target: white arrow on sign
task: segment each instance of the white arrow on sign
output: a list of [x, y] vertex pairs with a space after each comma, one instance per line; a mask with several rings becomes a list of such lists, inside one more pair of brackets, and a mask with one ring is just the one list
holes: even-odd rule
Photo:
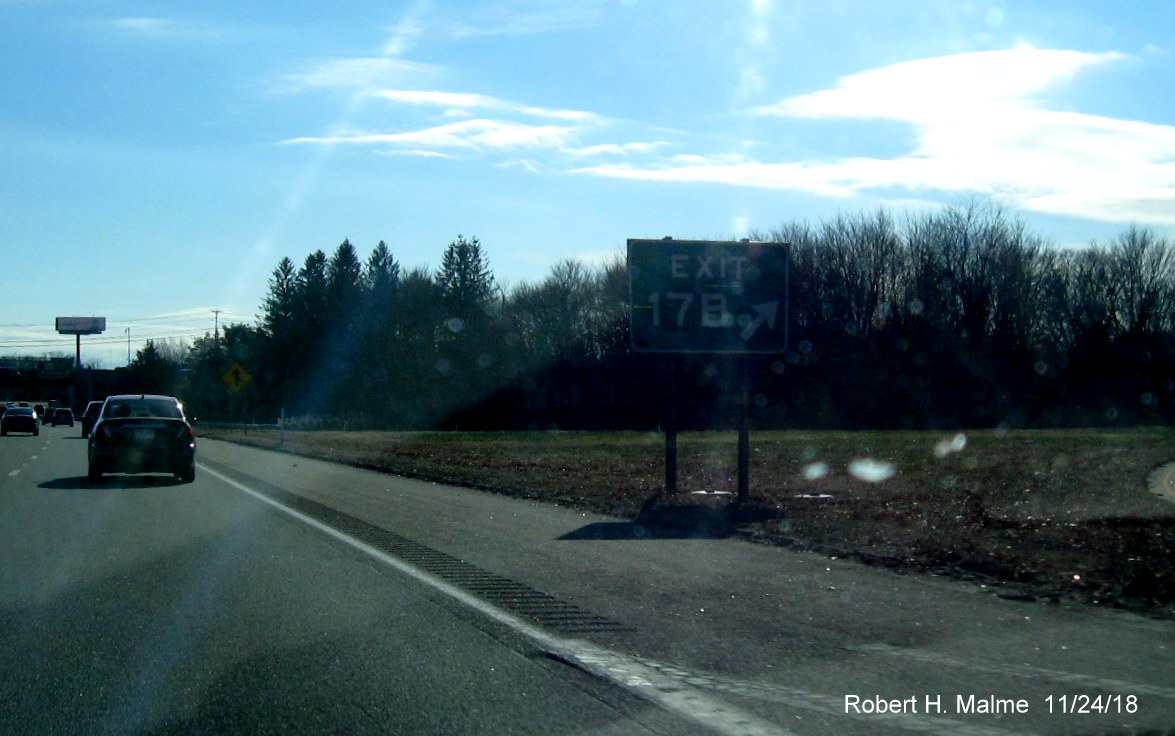
[[752, 306], [756, 314], [743, 328], [739, 335], [744, 342], [748, 342], [754, 334], [762, 325], [766, 323], [770, 329], [774, 329], [775, 323], [777, 318], [779, 305], [778, 301], [756, 304]]

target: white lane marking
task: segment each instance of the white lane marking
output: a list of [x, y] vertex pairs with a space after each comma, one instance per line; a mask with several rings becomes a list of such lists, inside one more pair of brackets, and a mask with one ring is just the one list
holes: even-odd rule
[[20, 469], [16, 469], [9, 472], [7, 476], [12, 477], [18, 475], [21, 471]]
[[923, 650], [909, 649], [883, 644], [868, 644], [849, 648], [854, 651], [869, 652], [901, 657], [924, 663], [993, 674], [1039, 680], [1043, 678], [1070, 685], [1097, 690], [1108, 690], [1127, 694], [1146, 695], [1175, 699], [1175, 689], [1159, 686], [1136, 683], [1115, 679], [1098, 677], [1026, 665], [1004, 665], [957, 659], [949, 656]]
[[736, 708], [633, 658], [580, 640], [557, 637], [444, 581], [282, 504], [266, 495], [199, 463], [202, 471], [300, 521], [406, 574], [524, 636], [552, 654], [598, 677], [605, 679], [671, 711], [700, 723], [726, 736], [796, 736], [792, 731]]

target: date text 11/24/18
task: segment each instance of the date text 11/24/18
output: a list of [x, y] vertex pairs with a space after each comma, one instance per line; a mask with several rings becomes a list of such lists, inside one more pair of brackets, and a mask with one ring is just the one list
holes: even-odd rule
[[1056, 696], [1050, 695], [1045, 699], [1050, 713], [1073, 714], [1118, 714], [1123, 713], [1132, 714], [1138, 711], [1138, 697], [1134, 695], [1103, 695], [1074, 694]]

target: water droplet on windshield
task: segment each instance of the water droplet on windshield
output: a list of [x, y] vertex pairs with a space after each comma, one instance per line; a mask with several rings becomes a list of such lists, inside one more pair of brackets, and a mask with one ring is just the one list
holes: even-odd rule
[[849, 473], [860, 480], [872, 483], [880, 483], [893, 477], [897, 472], [896, 467], [891, 463], [880, 461], [871, 458], [855, 459], [848, 466]]

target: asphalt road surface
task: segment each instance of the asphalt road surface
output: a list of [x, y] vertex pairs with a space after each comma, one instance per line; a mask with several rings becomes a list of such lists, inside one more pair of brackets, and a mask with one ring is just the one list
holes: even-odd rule
[[11, 436], [0, 442], [0, 734], [362, 733], [751, 734], [1175, 734], [1175, 624], [1101, 609], [1006, 600], [979, 586], [890, 572], [735, 540], [659, 533], [616, 519], [202, 440], [195, 483], [183, 486], [166, 476], [112, 476], [96, 487], [85, 480], [84, 444], [77, 429], [45, 427], [40, 437]]

